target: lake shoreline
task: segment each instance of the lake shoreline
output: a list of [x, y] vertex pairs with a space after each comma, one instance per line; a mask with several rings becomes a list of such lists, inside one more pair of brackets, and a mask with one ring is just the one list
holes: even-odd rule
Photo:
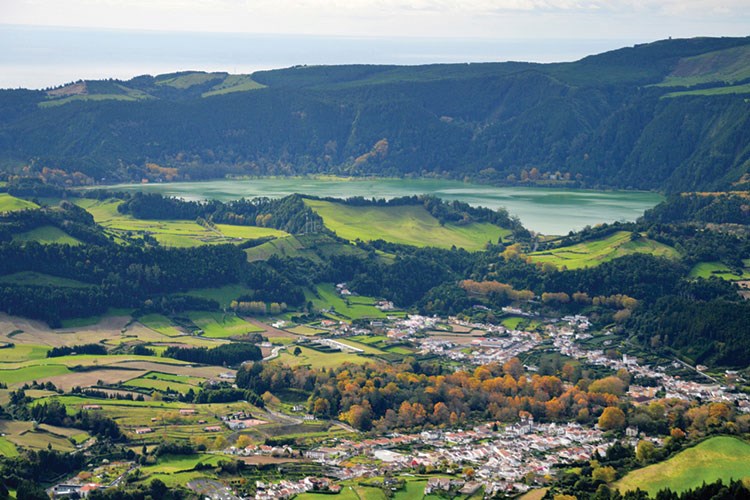
[[249, 199], [260, 197], [278, 198], [294, 194], [343, 199], [358, 196], [368, 199], [387, 199], [417, 195], [430, 195], [449, 201], [457, 200], [473, 206], [494, 209], [503, 208], [520, 219], [524, 226], [535, 232], [548, 235], [562, 235], [598, 224], [619, 221], [634, 221], [665, 198], [662, 194], [644, 191], [599, 190], [542, 186], [491, 186], [462, 181], [428, 178], [405, 178], [314, 176], [281, 177], [262, 176], [237, 179], [227, 179], [203, 181], [116, 184], [83, 188], [131, 192], [154, 192], [191, 201], [215, 200], [228, 201], [244, 198]]

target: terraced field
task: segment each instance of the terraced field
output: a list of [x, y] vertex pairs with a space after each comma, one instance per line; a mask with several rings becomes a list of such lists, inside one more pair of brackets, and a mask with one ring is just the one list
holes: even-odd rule
[[323, 218], [325, 225], [339, 236], [352, 241], [358, 240], [369, 241], [380, 239], [390, 242], [418, 246], [433, 246], [441, 248], [450, 248], [454, 246], [468, 250], [482, 250], [488, 242], [497, 242], [500, 237], [507, 237], [511, 231], [488, 223], [474, 223], [463, 226], [452, 224], [443, 225], [422, 206], [354, 206], [319, 200], [305, 200], [305, 204], [312, 208]]
[[605, 238], [588, 241], [569, 246], [533, 253], [529, 255], [533, 262], [544, 263], [551, 263], [560, 269], [565, 268], [570, 270], [596, 266], [622, 256], [638, 253], [643, 253], [675, 259], [679, 258], [679, 253], [673, 248], [642, 236], [638, 239], [632, 240], [630, 231], [619, 231]]

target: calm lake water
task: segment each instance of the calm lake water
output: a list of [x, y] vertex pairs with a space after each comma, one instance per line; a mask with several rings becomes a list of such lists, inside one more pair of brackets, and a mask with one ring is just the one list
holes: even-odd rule
[[604, 222], [633, 221], [645, 211], [662, 201], [663, 197], [657, 193], [624, 191], [603, 191], [517, 187], [493, 187], [455, 181], [422, 179], [418, 180], [388, 179], [348, 180], [305, 178], [262, 178], [246, 180], [222, 180], [188, 183], [146, 184], [131, 184], [114, 186], [117, 190], [131, 191], [156, 192], [189, 200], [217, 199], [222, 201], [263, 196], [270, 197], [281, 197], [294, 193], [343, 198], [358, 196], [369, 198], [391, 198], [419, 194], [431, 194], [447, 200], [460, 200], [474, 206], [494, 208], [505, 207], [510, 214], [518, 216], [524, 225], [531, 230], [545, 234], [566, 234], [570, 231]]

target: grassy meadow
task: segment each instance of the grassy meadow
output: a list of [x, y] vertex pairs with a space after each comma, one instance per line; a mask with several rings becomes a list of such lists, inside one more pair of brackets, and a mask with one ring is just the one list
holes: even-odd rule
[[314, 291], [306, 291], [306, 299], [312, 302], [315, 309], [335, 311], [335, 315], [352, 320], [366, 318], [386, 318], [388, 314], [374, 307], [376, 299], [364, 296], [349, 296], [345, 298], [338, 294], [334, 285], [329, 283], [318, 285]]
[[633, 471], [614, 484], [622, 492], [640, 488], [654, 496], [659, 489], [667, 488], [680, 492], [700, 486], [703, 482], [710, 483], [720, 479], [726, 483], [731, 479], [739, 479], [750, 478], [750, 443], [733, 437], [722, 436], [710, 438], [693, 447], [679, 453], [666, 461]]
[[6, 193], [0, 193], [0, 213], [5, 212], [19, 211], [20, 210], [38, 208], [38, 205], [30, 201], [18, 198]]
[[699, 262], [690, 270], [690, 277], [695, 278], [702, 278], [707, 279], [711, 277], [715, 277], [726, 280], [743, 280], [750, 279], [750, 270], [746, 267], [741, 274], [737, 274], [724, 264], [720, 262]]
[[565, 268], [570, 270], [596, 266], [602, 263], [607, 262], [619, 257], [636, 253], [643, 253], [675, 259], [679, 257], [679, 253], [674, 248], [644, 237], [631, 241], [631, 233], [626, 231], [619, 231], [607, 237], [596, 240], [587, 241], [573, 245], [533, 253], [529, 255], [533, 262], [554, 264], [557, 268]]
[[203, 331], [202, 336], [210, 338], [215, 338], [219, 339], [242, 336], [251, 333], [257, 333], [264, 330], [240, 318], [233, 313], [196, 311], [187, 313], [188, 318]]
[[468, 250], [482, 250], [488, 242], [497, 242], [499, 238], [508, 236], [511, 231], [488, 223], [474, 223], [464, 226], [452, 224], [441, 225], [437, 219], [421, 206], [353, 206], [327, 201], [306, 199], [305, 204], [312, 208], [323, 218], [325, 225], [339, 236], [352, 241], [357, 240], [370, 241], [380, 239], [390, 242], [418, 246], [433, 246], [441, 248], [450, 248], [454, 246]]
[[82, 242], [66, 233], [62, 230], [54, 226], [46, 225], [21, 233], [13, 235], [13, 241], [23, 243], [32, 241], [44, 244], [54, 244], [81, 245]]
[[149, 234], [162, 244], [166, 246], [181, 247], [191, 247], [206, 244], [215, 244], [236, 242], [270, 236], [279, 237], [284, 236], [288, 233], [270, 228], [248, 226], [218, 225], [212, 228], [201, 226], [194, 221], [182, 220], [148, 220], [136, 219], [129, 215], [118, 213], [117, 208], [123, 201], [114, 199], [105, 200], [79, 199], [74, 202], [85, 209], [94, 216], [95, 221], [104, 227], [115, 236], [122, 237], [126, 235], [136, 236], [145, 234]]

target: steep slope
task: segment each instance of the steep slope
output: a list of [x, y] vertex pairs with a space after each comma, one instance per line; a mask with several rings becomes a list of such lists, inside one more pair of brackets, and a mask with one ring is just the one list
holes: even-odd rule
[[721, 189], [739, 181], [750, 170], [749, 88], [741, 78], [748, 73], [749, 38], [704, 38], [662, 41], [591, 56], [574, 63], [546, 64], [514, 63], [460, 64], [409, 67], [368, 65], [297, 67], [246, 75], [194, 72], [139, 77], [127, 82], [87, 82], [47, 92], [0, 91], [0, 161], [14, 167], [34, 161], [36, 168], [51, 167], [83, 172], [96, 181], [159, 179], [150, 163], [178, 169], [169, 178], [200, 179], [229, 174], [280, 174], [325, 173], [356, 175], [436, 175], [497, 183], [536, 183], [668, 190]]

